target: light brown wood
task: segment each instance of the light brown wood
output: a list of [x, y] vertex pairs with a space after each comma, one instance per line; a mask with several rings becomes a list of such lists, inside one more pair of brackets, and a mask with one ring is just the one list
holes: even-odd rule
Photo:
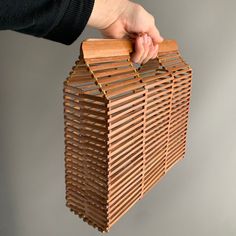
[[[105, 39], [101, 40], [95, 39], [89, 39], [82, 42], [82, 46], [83, 56], [86, 59], [104, 57], [115, 57], [119, 56], [128, 55], [133, 51], [133, 46], [131, 42], [131, 41], [124, 39]], [[171, 51], [175, 51], [179, 49], [175, 40], [165, 40], [160, 44], [159, 45], [159, 53], [163, 53]]]
[[81, 55], [64, 84], [65, 151], [65, 160], [66, 204], [72, 211], [86, 222], [101, 231], [106, 232], [139, 200], [180, 160], [184, 157], [186, 146], [186, 139], [192, 80], [192, 71], [188, 64], [184, 62], [179, 52], [176, 42], [172, 40], [166, 40], [160, 46], [158, 57], [137, 69], [130, 60], [130, 54], [132, 50], [132, 44], [127, 40], [93, 40], [85, 40], [81, 46]]

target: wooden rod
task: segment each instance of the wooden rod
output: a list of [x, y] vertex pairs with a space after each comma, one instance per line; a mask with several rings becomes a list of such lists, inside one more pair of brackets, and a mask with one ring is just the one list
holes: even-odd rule
[[[129, 55], [133, 50], [133, 46], [130, 40], [124, 39], [88, 39], [82, 42], [82, 50], [84, 58], [87, 59], [102, 57], [112, 57], [116, 56]], [[160, 44], [159, 45], [159, 53], [161, 53], [178, 50], [178, 46], [175, 40], [165, 40]]]

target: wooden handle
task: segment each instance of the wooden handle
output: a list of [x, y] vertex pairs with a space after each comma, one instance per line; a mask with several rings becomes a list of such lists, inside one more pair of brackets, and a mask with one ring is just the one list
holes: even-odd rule
[[[133, 50], [133, 46], [130, 40], [124, 39], [88, 39], [84, 41], [83, 40], [81, 50], [82, 48], [83, 56], [85, 59], [101, 57], [112, 57], [116, 56], [129, 55]], [[165, 40], [160, 44], [159, 45], [159, 53], [178, 50], [178, 46], [175, 40]]]

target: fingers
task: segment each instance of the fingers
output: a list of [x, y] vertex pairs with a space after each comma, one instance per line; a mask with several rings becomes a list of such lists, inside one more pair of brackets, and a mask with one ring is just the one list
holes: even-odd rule
[[151, 58], [151, 59], [155, 59], [158, 55], [159, 44], [158, 46], [158, 44], [154, 46], [152, 47], [154, 47], [153, 54]]
[[154, 24], [147, 33], [148, 33], [148, 34], [152, 39], [154, 45], [158, 44], [162, 42], [163, 42], [164, 39], [163, 38], [160, 34], [160, 33]]
[[133, 54], [131, 55], [131, 59], [134, 63], [143, 64], [144, 64], [151, 59], [153, 59], [157, 57], [158, 49], [158, 44], [156, 45], [153, 44], [152, 39], [151, 37], [146, 34], [145, 35], [137, 37], [135, 41], [135, 48]]
[[157, 54], [158, 45], [156, 46], [153, 45], [151, 37], [147, 36], [148, 38], [148, 42], [149, 40], [148, 45], [147, 53], [144, 57], [142, 63], [143, 64], [147, 63], [150, 59], [152, 59], [156, 58]]
[[137, 37], [135, 41], [135, 46], [134, 51], [131, 56], [131, 60], [135, 63], [137, 63], [141, 64], [142, 54], [143, 56], [144, 50], [144, 46], [143, 48], [144, 43], [144, 39], [142, 35], [141, 37]]
[[143, 61], [148, 61], [150, 58], [150, 53], [152, 53], [150, 49], [151, 49], [152, 41], [151, 43], [151, 38], [146, 34], [142, 37], [144, 38], [143, 41], [143, 45], [144, 51], [140, 60], [141, 62], [142, 63], [146, 63]]

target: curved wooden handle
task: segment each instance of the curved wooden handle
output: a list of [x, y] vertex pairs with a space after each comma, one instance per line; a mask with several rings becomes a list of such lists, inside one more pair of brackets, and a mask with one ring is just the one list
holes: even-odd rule
[[[124, 39], [88, 39], [84, 41], [83, 40], [81, 48], [83, 53], [83, 57], [88, 59], [90, 58], [109, 57], [120, 56], [125, 55], [129, 55], [133, 50], [133, 46], [130, 40]], [[160, 44], [159, 45], [159, 53], [178, 50], [178, 46], [175, 40], [165, 40]]]

